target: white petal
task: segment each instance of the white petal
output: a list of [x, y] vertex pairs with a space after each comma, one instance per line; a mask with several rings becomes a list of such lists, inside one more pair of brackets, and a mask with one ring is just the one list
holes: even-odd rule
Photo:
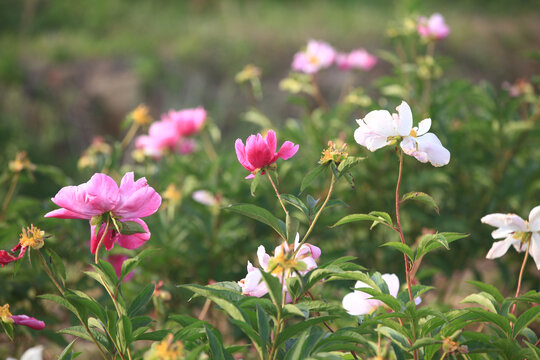
[[512, 243], [513, 246], [516, 251], [516, 252], [520, 253], [521, 252], [525, 252], [526, 250], [527, 245], [526, 244], [522, 244], [520, 240], [516, 239], [515, 239], [516, 241]]
[[493, 226], [498, 227], [502, 229], [507, 230], [514, 232], [519, 231], [527, 231], [527, 225], [525, 221], [519, 216], [515, 214], [511, 214], [493, 213], [485, 216], [481, 218], [481, 222]]
[[491, 259], [499, 258], [505, 254], [513, 243], [518, 242], [519, 244], [519, 241], [514, 239], [510, 236], [504, 240], [496, 242], [494, 242], [491, 248], [486, 256], [486, 258]]
[[401, 147], [404, 152], [408, 155], [414, 156], [413, 154], [418, 151], [417, 150], [417, 145], [416, 138], [409, 136], [408, 136], [404, 138], [400, 144]]
[[491, 234], [494, 239], [500, 239], [508, 237], [508, 235], [512, 234], [515, 231], [509, 228], [499, 228], [495, 230], [491, 233]]
[[259, 266], [265, 269], [267, 268], [269, 259], [270, 259], [270, 256], [267, 254], [263, 245], [260, 245], [257, 250], [257, 255], [259, 262]]
[[363, 120], [366, 125], [374, 132], [382, 136], [388, 137], [391, 136], [397, 136], [398, 134], [395, 129], [393, 125], [393, 120], [391, 114], [386, 110], [375, 110], [367, 114]]
[[431, 126], [432, 122], [433, 121], [429, 118], [427, 118], [423, 120], [418, 124], [417, 136], [419, 136], [423, 135], [428, 132]]
[[428, 133], [416, 138], [418, 145], [418, 152], [427, 154], [428, 161], [434, 166], [438, 167], [443, 166], [449, 163], [450, 159], [450, 152], [443, 146], [438, 138], [435, 134], [431, 133]]
[[397, 118], [394, 118], [395, 127], [399, 135], [404, 136], [408, 136], [412, 129], [413, 119], [411, 110], [408, 104], [404, 100], [396, 109], [399, 115]]
[[355, 130], [354, 137], [355, 141], [359, 144], [366, 147], [372, 152], [389, 144], [388, 137], [375, 134], [365, 126], [362, 126]]
[[299, 245], [299, 234], [298, 231], [295, 237], [294, 246], [294, 250], [296, 251]]
[[540, 270], [540, 234], [536, 232], [532, 234], [530, 249], [529, 251], [533, 260], [534, 260], [538, 270]]
[[25, 351], [21, 358], [21, 360], [42, 360], [42, 355], [44, 347], [41, 345], [33, 347]]
[[535, 232], [540, 231], [540, 206], [536, 206], [536, 207], [532, 209], [529, 215], [529, 230]]
[[362, 315], [367, 314], [371, 312], [373, 308], [371, 304], [366, 300], [371, 296], [365, 293], [356, 291], [348, 294], [343, 298], [342, 304], [343, 308], [345, 308], [349, 314], [354, 315]]
[[394, 296], [392, 297], [397, 297], [397, 295], [399, 291], [400, 284], [399, 279], [396, 274], [383, 274], [382, 277], [383, 279], [386, 283], [388, 287], [390, 295]]

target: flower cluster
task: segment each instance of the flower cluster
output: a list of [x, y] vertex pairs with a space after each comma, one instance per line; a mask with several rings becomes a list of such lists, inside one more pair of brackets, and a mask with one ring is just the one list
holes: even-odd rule
[[[266, 284], [262, 279], [261, 270], [270, 273], [281, 281], [295, 276], [297, 272], [303, 275], [309, 271], [317, 268], [316, 260], [318, 260], [321, 254], [321, 250], [316, 246], [306, 243], [299, 246], [299, 234], [297, 233], [294, 244], [292, 247], [285, 241], [275, 249], [273, 258], [267, 254], [263, 245], [259, 246], [257, 253], [258, 261], [261, 269], [255, 267], [248, 260], [247, 269], [248, 272], [245, 278], [239, 281], [243, 294], [251, 296], [261, 297], [268, 293], [268, 289]], [[286, 298], [287, 302], [293, 301], [287, 291]], [[286, 292], [286, 288], [285, 281], [283, 281], [283, 291]]]
[[[94, 174], [88, 182], [77, 186], [68, 186], [61, 189], [51, 201], [62, 208], [48, 212], [45, 216], [66, 219], [86, 219], [90, 221], [91, 229], [91, 252], [95, 253], [102, 238], [106, 251], [111, 249], [116, 242], [122, 247], [129, 249], [137, 248], [150, 238], [150, 233], [146, 224], [141, 218], [151, 215], [156, 212], [161, 204], [161, 196], [151, 187], [147, 183], [146, 178], [141, 178], [134, 182], [134, 172], [127, 172], [122, 179], [120, 186], [108, 175], [100, 173]], [[122, 223], [134, 222], [140, 225], [142, 231], [129, 234], [122, 234]]]
[[165, 152], [177, 152], [183, 154], [188, 154], [194, 151], [195, 147], [195, 142], [189, 138], [200, 130], [206, 119], [208, 113], [201, 107], [186, 109], [178, 111], [172, 110], [162, 116], [161, 120], [151, 124], [148, 135], [142, 135], [138, 137], [135, 142], [136, 148], [141, 150], [147, 155], [157, 159], [161, 158]]
[[293, 59], [292, 66], [293, 70], [308, 74], [314, 74], [321, 70], [329, 67], [334, 63], [342, 70], [359, 69], [367, 71], [371, 69], [377, 62], [377, 58], [373, 55], [369, 53], [364, 49], [358, 49], [354, 50], [349, 53], [337, 53], [335, 49], [326, 42], [314, 40], [310, 40], [305, 50], [300, 52], [296, 53]]
[[251, 135], [246, 139], [246, 144], [245, 146], [241, 139], [237, 139], [235, 143], [235, 148], [237, 157], [241, 165], [246, 169], [252, 173], [245, 178], [248, 179], [253, 178], [256, 173], [266, 167], [274, 163], [280, 158], [286, 160], [295, 155], [300, 145], [296, 145], [289, 141], [285, 141], [278, 151], [276, 153], [277, 145], [276, 133], [272, 130], [269, 130], [266, 136], [262, 136], [261, 134]]
[[386, 110], [376, 110], [367, 114], [364, 119], [357, 120], [359, 127], [354, 134], [355, 141], [372, 152], [378, 149], [395, 142], [401, 139], [401, 149], [407, 154], [414, 157], [421, 162], [425, 163], [429, 161], [433, 166], [442, 166], [448, 164], [450, 160], [450, 152], [443, 146], [438, 138], [435, 134], [428, 132], [431, 126], [431, 118], [423, 119], [417, 126], [413, 128], [413, 121], [411, 109], [404, 100], [397, 108], [398, 114], [391, 114]]

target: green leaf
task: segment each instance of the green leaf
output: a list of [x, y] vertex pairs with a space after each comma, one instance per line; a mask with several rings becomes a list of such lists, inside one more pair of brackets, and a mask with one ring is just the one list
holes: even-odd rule
[[511, 331], [511, 328], [508, 320], [504, 317], [495, 313], [490, 312], [480, 308], [467, 308], [466, 310], [470, 313], [474, 315], [477, 319], [491, 323], [497, 326], [504, 332], [509, 335]]
[[267, 210], [258, 206], [250, 204], [236, 204], [224, 208], [224, 210], [230, 211], [244, 215], [261, 222], [271, 227], [286, 241], [286, 235], [284, 230], [282, 226], [274, 215]]
[[150, 300], [153, 294], [155, 289], [154, 284], [149, 284], [138, 294], [129, 306], [127, 312], [128, 316], [133, 316], [137, 314]]
[[250, 189], [251, 196], [255, 197], [255, 192], [260, 182], [261, 175], [261, 171], [257, 172], [251, 182]]
[[294, 243], [295, 237], [297, 233], [299, 225], [299, 222], [289, 214], [286, 214], [286, 223], [287, 241], [290, 243]]
[[361, 221], [372, 221], [375, 223], [373, 224], [379, 223], [383, 223], [387, 224], [391, 226], [391, 223], [388, 222], [386, 218], [381, 216], [371, 215], [373, 212], [369, 214], [356, 214], [348, 215], [339, 220], [333, 225], [330, 227], [334, 227], [342, 225], [347, 223]]
[[320, 317], [312, 318], [293, 325], [286, 328], [282, 332], [278, 334], [277, 338], [275, 341], [275, 345], [278, 347], [282, 345], [285, 341], [294, 336], [311, 327], [322, 323], [326, 321], [330, 321], [338, 317], [336, 316], [322, 316]]
[[139, 233], [146, 233], [146, 231], [143, 227], [142, 225], [137, 222], [133, 221], [126, 221], [119, 224], [121, 224], [120, 229], [120, 233], [123, 235], [131, 235]]
[[259, 334], [255, 331], [251, 325], [244, 321], [234, 320], [236, 319], [231, 319], [230, 321], [242, 330], [251, 340], [253, 344], [257, 350], [261, 359], [264, 358], [263, 353], [264, 355], [263, 344]]
[[122, 263], [121, 274], [121, 275], [118, 281], [121, 282], [145, 257], [157, 251], [157, 249], [153, 249], [149, 248], [151, 249], [146, 249], [133, 258], [130, 258], [126, 260]]
[[301, 182], [300, 193], [300, 194], [303, 193], [306, 188], [319, 176], [327, 169], [327, 165], [325, 164], [321, 164], [323, 165], [319, 165], [308, 172]]
[[503, 296], [495, 286], [478, 281], [473, 281], [471, 280], [466, 282], [475, 286], [479, 289], [487, 293], [488, 293], [500, 304], [504, 301], [504, 297]]
[[139, 341], [139, 340], [156, 341], [160, 341], [164, 339], [169, 333], [169, 331], [167, 330], [158, 330], [150, 332], [146, 332], [137, 336], [134, 340]]
[[64, 307], [76, 315], [80, 315], [79, 314], [76, 308], [67, 300], [62, 297], [56, 295], [50, 294], [44, 294], [37, 297], [54, 302]]
[[400, 242], [388, 242], [383, 244], [380, 246], [390, 247], [395, 249], [403, 253], [409, 257], [409, 259], [414, 260], [414, 255], [412, 249], [407, 245]]
[[64, 263], [58, 254], [51, 249], [50, 248], [46, 248], [45, 250], [48, 254], [52, 261], [53, 269], [55, 270], [54, 273], [59, 276], [61, 280], [63, 285], [65, 285], [66, 277], [66, 272]]
[[[91, 336], [88, 333], [83, 326], [79, 325], [80, 326], [75, 326], [66, 328], [58, 331], [59, 333], [71, 335], [81, 338], [88, 341], [93, 341]], [[100, 332], [91, 328], [90, 331], [96, 340], [107, 349], [110, 349], [110, 345], [108, 339]]]
[[362, 157], [349, 156], [343, 160], [338, 166], [338, 170], [341, 176], [359, 163], [360, 161], [365, 159], [366, 158]]
[[280, 312], [282, 300], [283, 292], [283, 288], [280, 280], [276, 277], [268, 273], [261, 269], [260, 272], [262, 277], [266, 284], [269, 291], [270, 297], [278, 312]]
[[[201, 296], [203, 296], [211, 300], [219, 306], [232, 318], [236, 320], [243, 321], [247, 320], [245, 316], [241, 309], [234, 303], [231, 301], [238, 302], [244, 298], [241, 294], [237, 293], [227, 290], [215, 289], [199, 285], [180, 285], [180, 287], [185, 288]], [[231, 298], [232, 295], [236, 295], [238, 297]]]
[[438, 213], [436, 214], [440, 214], [439, 209], [434, 199], [428, 194], [421, 192], [411, 192], [404, 194], [400, 202], [404, 202], [408, 200], [415, 200], [430, 206]]
[[534, 321], [540, 316], [540, 306], [536, 305], [524, 312], [517, 320], [514, 325], [513, 336], [515, 339], [520, 333], [520, 332]]
[[407, 338], [402, 334], [395, 330], [391, 328], [386, 326], [384, 326], [377, 328], [376, 331], [388, 338], [394, 343], [402, 349], [408, 351], [410, 348], [409, 342]]
[[[380, 211], [372, 211], [368, 214], [370, 215], [385, 219], [385, 221], [384, 222], [392, 226], [393, 226], [392, 218], [391, 217], [388, 213]], [[375, 224], [371, 226], [373, 227]]]
[[309, 217], [309, 213], [310, 213], [306, 205], [297, 197], [293, 195], [289, 194], [281, 194], [281, 199], [286, 202], [294, 206], [307, 216]]
[[493, 303], [495, 301], [493, 297], [489, 294], [484, 292], [480, 292], [482, 293], [472, 294], [467, 296], [467, 297], [460, 301], [460, 303], [475, 303], [480, 305], [484, 307], [490, 311], [490, 312], [497, 313], [497, 311]]
[[206, 324], [205, 326], [207, 337], [209, 342], [211, 358], [215, 360], [233, 360], [233, 358], [225, 349], [221, 341]]
[[411, 346], [410, 350], [414, 350], [420, 348], [430, 345], [438, 344], [441, 345], [443, 341], [435, 338], [428, 337], [426, 338], [419, 339], [414, 342], [412, 348]]
[[286, 314], [299, 316], [303, 318], [307, 318], [309, 315], [310, 314], [306, 311], [302, 311], [301, 306], [300, 306], [293, 304], [286, 304], [283, 309]]
[[293, 301], [300, 297], [303, 293], [303, 290], [302, 281], [299, 277], [295, 276], [296, 277], [290, 277], [286, 279], [286, 285], [289, 293]]
[[0, 326], [1, 324], [4, 333], [8, 336], [11, 341], [13, 341], [14, 337], [13, 336], [13, 324], [11, 323], [0, 321]]
[[75, 339], [65, 347], [62, 353], [58, 356], [58, 360], [70, 360], [74, 359], [72, 349], [77, 339]]
[[256, 304], [257, 324], [262, 344], [262, 349], [266, 350], [270, 340], [270, 331], [271, 333], [270, 324], [270, 319], [266, 313], [259, 304]]

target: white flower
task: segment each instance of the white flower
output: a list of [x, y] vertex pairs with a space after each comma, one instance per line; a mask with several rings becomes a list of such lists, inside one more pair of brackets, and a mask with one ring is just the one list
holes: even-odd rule
[[[25, 351], [20, 359], [21, 360], [42, 360], [42, 355], [44, 347], [41, 345], [39, 345], [34, 347], [30, 348]], [[17, 359], [9, 357], [5, 360], [15, 360]]]
[[481, 222], [499, 228], [492, 232], [493, 239], [505, 239], [501, 241], [494, 242], [485, 258], [494, 259], [500, 257], [506, 253], [511, 245], [519, 252], [525, 251], [527, 245], [527, 241], [530, 241], [530, 247], [529, 252], [540, 271], [540, 205], [531, 210], [528, 222], [515, 214], [508, 214], [496, 213], [487, 215], [482, 218]]
[[[372, 299], [372, 295], [356, 289], [354, 292], [348, 294], [343, 298], [342, 305], [350, 315], [363, 315], [368, 314], [376, 310], [380, 306], [384, 304], [381, 300]], [[399, 278], [394, 274], [384, 274], [380, 277], [386, 282], [390, 295], [397, 299], [397, 297], [400, 285]], [[357, 281], [354, 288], [370, 288], [370, 286], [361, 281]], [[415, 300], [415, 304], [417, 305], [422, 302], [418, 296]]]
[[368, 113], [364, 119], [356, 120], [359, 126], [354, 135], [356, 142], [372, 151], [376, 150], [390, 144], [399, 139], [402, 140], [400, 146], [405, 153], [424, 163], [429, 161], [433, 166], [442, 166], [448, 164], [450, 160], [450, 153], [441, 143], [436, 135], [428, 132], [431, 126], [431, 119], [429, 118], [422, 120], [417, 127], [413, 127], [413, 121], [411, 109], [405, 101], [404, 101], [396, 108], [398, 114], [391, 114], [385, 110], [378, 110]]

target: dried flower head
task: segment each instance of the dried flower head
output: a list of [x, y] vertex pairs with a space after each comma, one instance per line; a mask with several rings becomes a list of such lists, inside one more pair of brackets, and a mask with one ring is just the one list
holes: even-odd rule
[[332, 161], [337, 164], [343, 161], [348, 156], [347, 149], [347, 144], [343, 142], [339, 149], [333, 141], [328, 141], [328, 148], [322, 151], [322, 155], [319, 163], [324, 164]]
[[21, 233], [19, 242], [22, 247], [30, 247], [33, 249], [40, 249], [44, 244], [45, 232], [36, 227], [32, 223], [31, 227], [23, 228]]
[[33, 171], [37, 168], [36, 167], [33, 163], [31, 163], [25, 151], [21, 151], [16, 154], [16, 156], [15, 160], [9, 162], [9, 170], [15, 173], [19, 173], [26, 169], [26, 170]]
[[149, 114], [149, 110], [147, 106], [142, 104], [139, 105], [139, 106], [130, 113], [130, 117], [131, 117], [134, 123], [141, 126], [149, 124], [152, 120], [151, 116]]

